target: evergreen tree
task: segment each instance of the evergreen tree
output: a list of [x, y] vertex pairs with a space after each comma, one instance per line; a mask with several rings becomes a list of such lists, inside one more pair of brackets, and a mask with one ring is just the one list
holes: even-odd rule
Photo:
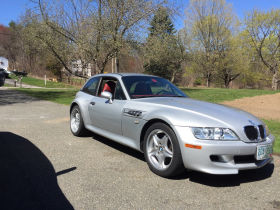
[[160, 7], [157, 12], [154, 16], [150, 24], [151, 24], [151, 27], [149, 29], [150, 33], [150, 37], [151, 36], [163, 37], [165, 35], [174, 35], [176, 31], [175, 32], [174, 26], [167, 12], [167, 9], [162, 7]]
[[176, 31], [172, 22], [169, 16], [166, 8], [160, 7], [154, 16], [150, 24], [149, 33], [146, 43], [145, 48], [145, 61], [144, 66], [146, 73], [161, 76], [172, 81], [173, 82], [180, 72], [181, 74], [181, 64], [184, 59], [185, 52], [183, 46], [180, 42], [176, 35], [175, 36]]

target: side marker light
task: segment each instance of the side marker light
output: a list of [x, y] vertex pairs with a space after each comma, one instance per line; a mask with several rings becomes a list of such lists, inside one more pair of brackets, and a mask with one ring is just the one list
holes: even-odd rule
[[202, 149], [202, 146], [189, 144], [185, 144], [185, 147], [196, 149]]

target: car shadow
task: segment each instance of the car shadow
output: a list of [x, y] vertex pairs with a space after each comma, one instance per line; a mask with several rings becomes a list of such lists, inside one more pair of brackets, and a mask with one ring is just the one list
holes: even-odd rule
[[[250, 170], [240, 171], [240, 173], [235, 175], [213, 175], [205, 173], [189, 170], [185, 170], [179, 175], [169, 178], [172, 180], [184, 180], [189, 179], [189, 181], [198, 183], [209, 186], [216, 187], [227, 187], [238, 186], [243, 183], [258, 181], [270, 178], [274, 170], [274, 164], [269, 164], [264, 167], [259, 169], [254, 170]], [[120, 144], [109, 139], [94, 133], [90, 133], [85, 137], [91, 137], [95, 140], [99, 142], [115, 149], [119, 151], [127, 154], [142, 161], [145, 161], [144, 154], [126, 146]]]
[[136, 150], [113, 141], [109, 139], [94, 133], [92, 133], [90, 134], [93, 139], [108, 146], [113, 148], [119, 151], [127, 154], [133, 157], [142, 161], [145, 161], [144, 154]]
[[18, 135], [8, 132], [0, 132], [0, 203], [1, 209], [63, 209], [73, 209], [71, 204], [64, 195], [57, 183], [57, 176], [67, 173], [76, 169], [76, 167], [72, 167], [56, 173], [51, 163], [45, 155], [34, 145], [28, 140]]
[[189, 172], [189, 181], [194, 182], [209, 186], [216, 187], [229, 187], [238, 186], [243, 183], [253, 182], [263, 180], [269, 178], [273, 174], [274, 168], [274, 164], [271, 163], [261, 168], [253, 170], [248, 170], [240, 171], [239, 174], [233, 175], [213, 175], [200, 172], [192, 171]]
[[4, 89], [2, 90], [0, 90], [0, 106], [3, 105], [8, 105], [18, 103], [25, 103], [34, 101], [38, 101], [38, 99], [31, 97], [27, 95], [14, 90]]

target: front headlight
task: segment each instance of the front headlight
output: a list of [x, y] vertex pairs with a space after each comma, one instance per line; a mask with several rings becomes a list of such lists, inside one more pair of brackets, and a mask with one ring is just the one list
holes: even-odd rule
[[199, 139], [208, 140], [239, 140], [238, 136], [232, 130], [228, 128], [221, 128], [203, 127], [193, 127], [192, 130], [195, 137]]

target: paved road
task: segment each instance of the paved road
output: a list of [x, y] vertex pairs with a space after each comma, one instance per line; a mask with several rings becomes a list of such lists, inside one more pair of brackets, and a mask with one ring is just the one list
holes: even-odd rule
[[[22, 88], [33, 88], [48, 89], [74, 89], [72, 88], [56, 88], [42, 87], [30, 85], [23, 83], [22, 84]], [[12, 86], [13, 87], [9, 87], [10, 89], [15, 88], [21, 87], [20, 86], [19, 82], [16, 83], [16, 87], [14, 87], [14, 80], [12, 79], [6, 79], [5, 82], [5, 84], [8, 84]], [[3, 90], [3, 87], [2, 88]]]
[[[21, 87], [26, 88], [41, 88], [41, 87], [30, 85], [22, 83]], [[16, 80], [12, 79], [6, 79], [5, 82], [7, 84], [14, 86], [14, 81]], [[18, 82], [16, 82], [16, 87], [20, 87], [20, 83]]]
[[98, 136], [81, 138], [73, 137], [69, 130], [68, 121], [68, 106], [61, 105], [45, 101], [36, 100], [16, 92], [2, 88], [0, 92], [0, 192], [0, 209], [7, 209], [139, 209], [280, 209], [280, 157], [275, 157], [274, 163], [261, 170], [243, 172], [234, 176], [216, 176], [195, 172], [190, 172], [175, 179], [165, 179], [151, 173], [145, 162], [142, 154]]

